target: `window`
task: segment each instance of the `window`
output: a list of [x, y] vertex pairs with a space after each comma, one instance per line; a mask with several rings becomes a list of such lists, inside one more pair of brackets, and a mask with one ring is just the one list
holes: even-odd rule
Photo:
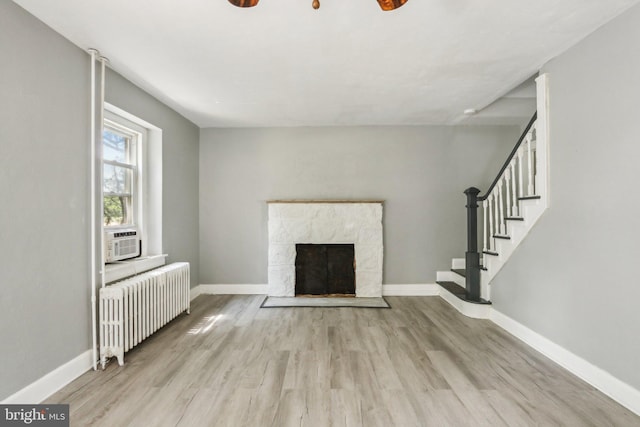
[[141, 188], [140, 184], [141, 178], [140, 169], [142, 157], [141, 153], [144, 133], [123, 124], [122, 119], [118, 121], [107, 119], [103, 131], [103, 221], [105, 227], [133, 227], [139, 225], [141, 213]]
[[102, 140], [103, 155], [102, 160], [102, 178], [103, 228], [110, 231], [125, 228], [135, 228], [141, 241], [142, 257], [162, 255], [162, 129], [111, 104], [105, 103], [105, 116]]

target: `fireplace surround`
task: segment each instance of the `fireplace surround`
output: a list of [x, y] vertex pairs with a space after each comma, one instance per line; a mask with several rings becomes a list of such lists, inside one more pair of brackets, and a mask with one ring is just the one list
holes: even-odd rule
[[356, 297], [382, 297], [383, 247], [383, 227], [382, 222], [383, 200], [275, 200], [268, 202], [268, 236], [269, 241], [268, 260], [268, 296], [295, 297], [295, 270], [296, 244], [353, 244], [355, 252], [355, 289]]

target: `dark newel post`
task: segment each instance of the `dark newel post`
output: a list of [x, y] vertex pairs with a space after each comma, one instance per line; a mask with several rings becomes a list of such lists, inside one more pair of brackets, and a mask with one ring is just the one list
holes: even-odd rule
[[466, 288], [469, 299], [473, 301], [480, 301], [480, 254], [478, 253], [477, 228], [477, 207], [478, 209], [477, 198], [480, 190], [474, 187], [470, 187], [464, 192], [467, 196], [467, 241], [466, 264]]

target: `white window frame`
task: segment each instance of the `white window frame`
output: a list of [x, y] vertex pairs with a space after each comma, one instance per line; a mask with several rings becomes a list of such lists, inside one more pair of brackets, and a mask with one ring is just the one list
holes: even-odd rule
[[[139, 231], [142, 244], [142, 257], [162, 256], [162, 130], [154, 125], [131, 114], [109, 103], [105, 103], [104, 123], [114, 124], [119, 129], [129, 129], [139, 135], [140, 139], [136, 143], [137, 178], [134, 183], [133, 210], [135, 226]], [[102, 179], [103, 166], [100, 170], [101, 176], [100, 196], [101, 204], [104, 199]], [[102, 227], [105, 229], [130, 228], [131, 225]], [[99, 215], [104, 215], [101, 209]], [[101, 166], [105, 163], [103, 159]], [[104, 218], [101, 223], [104, 224]]]
[[[145, 212], [144, 205], [142, 201], [145, 191], [145, 164], [147, 160], [145, 147], [147, 139], [147, 130], [144, 128], [117, 115], [105, 111], [105, 118], [103, 128], [111, 129], [116, 133], [124, 135], [130, 139], [131, 146], [130, 150], [134, 153], [134, 161], [131, 163], [124, 163], [103, 159], [103, 165], [111, 165], [131, 170], [132, 175], [131, 198], [131, 202], [132, 213], [131, 217], [132, 223], [126, 224], [111, 225], [105, 226], [103, 220], [103, 226], [105, 230], [111, 230], [125, 228], [138, 228], [142, 234], [144, 226], [144, 216]], [[105, 196], [103, 191], [103, 202]]]

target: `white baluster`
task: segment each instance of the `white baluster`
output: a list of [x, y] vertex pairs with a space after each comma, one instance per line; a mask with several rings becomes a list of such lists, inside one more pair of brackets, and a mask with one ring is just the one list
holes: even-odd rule
[[521, 145], [518, 149], [517, 154], [517, 160], [519, 168], [518, 181], [518, 193], [520, 197], [524, 196], [523, 187], [524, 174], [523, 165], [523, 160], [524, 150], [522, 146]]
[[[499, 194], [498, 187], [495, 188], [494, 202], [495, 206], [493, 207], [495, 208], [494, 215], [494, 225], [495, 229], [494, 232], [494, 236], [500, 234], [500, 228], [499, 223], [500, 225], [499, 214], [500, 210], [499, 205]], [[494, 247], [495, 245], [495, 239], [494, 241]]]
[[528, 185], [527, 196], [534, 196], [533, 174], [532, 153], [532, 136], [529, 132], [526, 137], [527, 153], [528, 180]]
[[509, 168], [508, 167], [505, 171], [504, 175], [506, 190], [506, 216], [510, 216], [509, 212], [511, 208], [511, 173]]
[[487, 223], [488, 219], [487, 214], [487, 209], [488, 201], [486, 200], [483, 203], [483, 252], [487, 251]]
[[489, 208], [489, 218], [488, 216], [489, 222], [489, 239], [488, 243], [489, 251], [493, 251], [493, 240], [494, 230], [493, 223], [494, 225], [493, 218], [493, 198], [494, 200], [493, 194], [490, 194], [487, 199], [488, 204]]
[[506, 228], [504, 222], [504, 208], [503, 187], [503, 183], [501, 179], [498, 183], [499, 208], [499, 234], [504, 236], [505, 234], [506, 236]]
[[509, 166], [511, 171], [512, 181], [511, 179], [512, 184], [511, 188], [512, 196], [511, 216], [514, 217], [519, 217], [518, 202], [516, 188], [516, 160], [517, 159], [513, 158]]
[[537, 147], [537, 127], [536, 129], [537, 122], [532, 125], [531, 130], [532, 159], [533, 165], [532, 169], [533, 177], [531, 184], [533, 188], [532, 194], [539, 195], [538, 192], [539, 187], [538, 184], [538, 172], [537, 174], [538, 169], [537, 164], [538, 164]]

